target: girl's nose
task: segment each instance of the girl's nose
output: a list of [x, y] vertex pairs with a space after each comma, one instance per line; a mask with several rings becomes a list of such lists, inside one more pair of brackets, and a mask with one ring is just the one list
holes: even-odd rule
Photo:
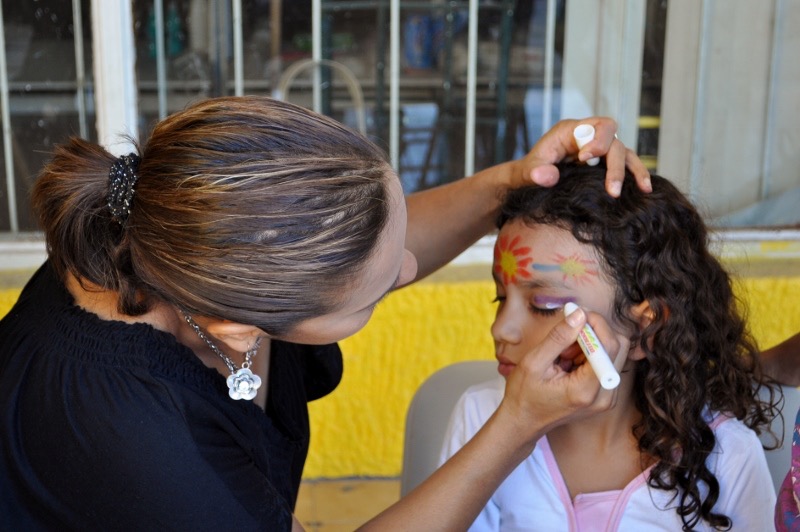
[[512, 344], [516, 344], [520, 342], [522, 338], [522, 330], [521, 325], [516, 317], [520, 315], [521, 310], [513, 310], [507, 301], [500, 305], [502, 306], [498, 310], [495, 320], [491, 327], [491, 334], [496, 342]]

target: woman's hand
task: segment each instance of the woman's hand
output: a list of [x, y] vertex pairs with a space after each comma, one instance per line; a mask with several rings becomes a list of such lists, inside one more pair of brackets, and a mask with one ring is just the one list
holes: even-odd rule
[[[616, 123], [610, 118], [595, 117], [582, 120], [562, 120], [543, 136], [524, 158], [496, 165], [480, 171], [475, 175], [407, 196], [408, 224], [405, 247], [414, 254], [418, 263], [417, 281], [446, 264], [478, 239], [493, 229], [501, 199], [509, 189], [536, 183], [543, 186], [551, 186], [558, 181], [558, 171], [555, 164], [571, 156], [584, 161], [595, 156], [606, 156], [607, 188], [612, 196], [618, 196], [627, 165], [642, 190], [651, 191], [649, 172], [639, 158], [614, 137]], [[579, 150], [573, 136], [573, 129], [580, 124], [589, 124], [595, 128], [595, 139]]]
[[[615, 137], [617, 126], [615, 121], [606, 117], [592, 117], [581, 120], [567, 119], [557, 123], [542, 137], [525, 157], [517, 162], [519, 167], [518, 182], [511, 186], [518, 186], [532, 182], [544, 186], [551, 186], [558, 182], [559, 175], [555, 164], [575, 155], [579, 161], [586, 161], [594, 157], [605, 156], [607, 170], [606, 189], [613, 198], [619, 196], [626, 169], [633, 175], [640, 189], [648, 193], [652, 190], [649, 172], [637, 155]], [[573, 135], [574, 128], [581, 124], [593, 125], [595, 132], [595, 138], [580, 150], [577, 145]]]
[[[505, 396], [499, 408], [467, 443], [425, 481], [359, 530], [466, 530], [504, 479], [533, 451], [536, 441], [555, 426], [608, 409], [616, 399], [616, 390], [603, 390], [588, 363], [568, 373], [554, 363], [557, 357], [575, 342], [579, 332], [587, 320], [585, 312], [579, 309], [554, 327], [543, 342], [523, 358], [508, 377]], [[615, 335], [599, 315], [591, 314], [589, 318], [592, 326], [612, 359], [626, 355], [629, 342]]]
[[766, 350], [761, 353], [761, 362], [764, 373], [781, 384], [787, 386], [800, 386], [800, 332], [793, 336], [774, 346]]
[[[556, 358], [576, 341], [577, 335], [587, 321], [587, 315], [582, 309], [578, 309], [553, 328], [543, 342], [523, 358], [507, 378], [505, 397], [498, 412], [505, 408], [510, 418], [519, 423], [521, 436], [529, 432], [532, 438], [537, 438], [554, 427], [575, 419], [601, 412], [612, 406], [616, 399], [616, 390], [603, 390], [589, 363], [583, 364], [568, 373], [556, 362]], [[625, 362], [618, 357], [626, 358], [630, 345], [628, 339], [615, 333], [599, 314], [590, 313], [588, 319], [610, 357], [618, 368]]]

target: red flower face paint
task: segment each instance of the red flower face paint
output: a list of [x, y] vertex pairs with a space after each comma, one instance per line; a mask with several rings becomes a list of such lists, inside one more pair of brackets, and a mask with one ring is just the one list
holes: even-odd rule
[[494, 248], [494, 270], [502, 280], [503, 284], [507, 285], [515, 283], [518, 278], [531, 278], [531, 274], [526, 269], [533, 259], [527, 255], [531, 253], [531, 247], [515, 247], [519, 244], [520, 238], [519, 234], [509, 242], [506, 236], [499, 237]]

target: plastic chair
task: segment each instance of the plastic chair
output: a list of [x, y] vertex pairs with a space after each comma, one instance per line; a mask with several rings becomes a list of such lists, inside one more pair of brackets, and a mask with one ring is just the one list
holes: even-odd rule
[[356, 77], [346, 65], [329, 59], [304, 59], [294, 63], [284, 72], [272, 94], [273, 98], [280, 100], [287, 100], [290, 88], [295, 79], [302, 71], [317, 67], [324, 66], [333, 68], [341, 75], [347, 87], [355, 109], [358, 130], [363, 135], [367, 134], [365, 105], [363, 91]]
[[496, 362], [488, 360], [458, 362], [440, 369], [427, 378], [415, 393], [407, 412], [401, 480], [401, 496], [404, 496], [436, 470], [448, 422], [457, 401], [463, 392], [471, 385], [486, 381], [498, 376]]

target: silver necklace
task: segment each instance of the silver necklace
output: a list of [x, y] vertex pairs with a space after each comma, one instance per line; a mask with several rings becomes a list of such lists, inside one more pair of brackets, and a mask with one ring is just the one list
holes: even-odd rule
[[252, 359], [257, 353], [260, 344], [261, 338], [257, 338], [252, 348], [244, 353], [244, 361], [241, 368], [237, 368], [236, 364], [212, 342], [195, 321], [185, 311], [180, 310], [185, 320], [199, 337], [206, 343], [211, 350], [223, 360], [231, 373], [226, 380], [227, 385], [229, 389], [229, 396], [235, 400], [243, 399], [248, 400], [252, 400], [256, 395], [257, 391], [261, 385], [261, 378], [250, 370]]

